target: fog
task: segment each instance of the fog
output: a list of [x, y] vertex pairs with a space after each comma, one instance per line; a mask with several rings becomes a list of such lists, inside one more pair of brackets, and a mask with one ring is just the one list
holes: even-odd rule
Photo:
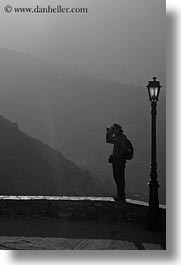
[[61, 2], [57, 0], [49, 1], [36, 0], [32, 1], [14, 0], [7, 3], [15, 7], [36, 7], [36, 5], [43, 7], [50, 5], [53, 7], [60, 4], [64, 7], [84, 7], [88, 8], [88, 13], [84, 14], [30, 14], [4, 13], [3, 9], [5, 5], [4, 1], [0, 3], [1, 12], [0, 23], [0, 47], [8, 48], [37, 56], [47, 60], [62, 64], [73, 65], [87, 70], [102, 78], [106, 78], [110, 80], [118, 80], [124, 83], [140, 84], [144, 85], [155, 73], [165, 85], [165, 0], [115, 0], [111, 1], [107, 0], [62, 0]]
[[135, 149], [135, 157], [127, 166], [127, 186], [130, 193], [143, 200], [147, 199], [147, 183], [149, 179], [150, 151], [150, 104], [146, 87], [149, 80], [156, 75], [161, 83], [162, 89], [158, 106], [157, 135], [158, 169], [160, 185], [161, 201], [165, 202], [165, 142], [166, 137], [165, 112], [165, 56], [165, 0], [112, 0], [73, 0], [35, 1], [9, 0], [7, 4], [16, 7], [56, 6], [60, 4], [64, 7], [84, 7], [89, 9], [87, 14], [36, 14], [8, 13], [2, 12], [6, 1], [0, 2], [1, 15], [0, 24], [0, 115], [18, 123], [20, 129], [37, 138], [63, 153], [66, 157], [85, 170], [89, 172], [91, 176], [104, 182], [108, 195], [112, 195], [114, 188], [111, 166], [106, 162], [113, 146], [107, 146], [105, 142], [105, 128], [115, 122], [120, 123], [128, 136], [133, 142]]

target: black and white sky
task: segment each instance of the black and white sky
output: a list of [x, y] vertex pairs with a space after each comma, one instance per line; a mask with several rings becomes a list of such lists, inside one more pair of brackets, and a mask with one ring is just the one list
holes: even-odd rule
[[[143, 84], [153, 77], [156, 73], [165, 85], [165, 10], [166, 0], [160, 0], [80, 0], [22, 0], [3, 0], [0, 4], [1, 13], [0, 20], [0, 48], [6, 48], [30, 54], [44, 59], [48, 61], [66, 65], [73, 65], [105, 78], [112, 80], [118, 80], [124, 83]], [[38, 5], [42, 7], [49, 5], [53, 7], [60, 5], [63, 7], [83, 7], [88, 8], [88, 13], [84, 14], [27, 14], [7, 13], [3, 12], [3, 7], [9, 3], [13, 7], [35, 7]]]

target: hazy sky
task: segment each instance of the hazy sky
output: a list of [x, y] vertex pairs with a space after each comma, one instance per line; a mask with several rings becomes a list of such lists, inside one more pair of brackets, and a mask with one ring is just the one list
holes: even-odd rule
[[[89, 71], [95, 72], [101, 76], [121, 81], [122, 82], [138, 84], [145, 84], [153, 75], [157, 75], [163, 84], [165, 81], [165, 0], [64, 0], [7, 0], [0, 1], [0, 48], [7, 48], [38, 56], [47, 60], [62, 64], [75, 65]], [[88, 14], [24, 14], [6, 13], [2, 10], [7, 3], [13, 7], [36, 7], [37, 4], [43, 7], [61, 5], [64, 7], [84, 7], [88, 8]]]

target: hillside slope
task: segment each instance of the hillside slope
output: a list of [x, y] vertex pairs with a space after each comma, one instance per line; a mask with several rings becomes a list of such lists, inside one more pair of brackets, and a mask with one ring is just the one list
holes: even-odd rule
[[67, 159], [59, 152], [54, 150], [40, 141], [30, 137], [25, 133], [20, 131], [17, 124], [9, 121], [0, 115], [0, 190], [0, 194], [19, 195], [87, 195], [93, 195], [94, 193], [101, 194], [103, 190], [100, 186], [99, 180], [93, 179], [90, 175], [83, 171]]

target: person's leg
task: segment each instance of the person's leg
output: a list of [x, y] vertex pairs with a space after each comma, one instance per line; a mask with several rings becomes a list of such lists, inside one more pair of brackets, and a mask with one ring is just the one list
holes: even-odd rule
[[125, 199], [125, 180], [124, 175], [125, 167], [125, 163], [124, 163], [116, 162], [118, 163], [113, 163], [113, 173], [114, 179], [116, 183], [117, 187], [118, 195], [120, 198]]
[[118, 176], [118, 171], [117, 173], [118, 169], [117, 171], [117, 166], [115, 162], [112, 163], [113, 173], [114, 181], [115, 181], [117, 189], [117, 196], [118, 194], [118, 180], [117, 182]]
[[117, 183], [118, 181], [118, 187], [119, 193], [118, 191], [119, 197], [122, 197], [120, 198], [125, 199], [125, 163], [120, 163], [119, 166], [119, 175]]

